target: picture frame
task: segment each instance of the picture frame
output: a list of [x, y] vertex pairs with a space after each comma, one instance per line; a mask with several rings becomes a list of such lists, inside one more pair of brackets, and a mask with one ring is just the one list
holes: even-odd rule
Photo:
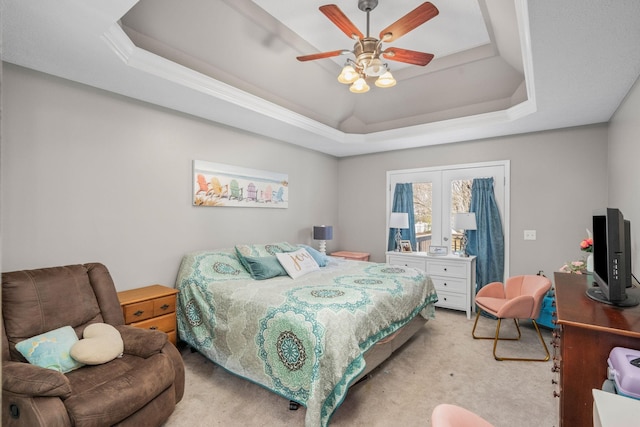
[[440, 246], [430, 245], [428, 254], [432, 256], [443, 256], [448, 254], [448, 247], [446, 246]]
[[412, 252], [412, 248], [410, 240], [401, 240], [400, 243], [400, 251], [406, 253], [410, 253]]

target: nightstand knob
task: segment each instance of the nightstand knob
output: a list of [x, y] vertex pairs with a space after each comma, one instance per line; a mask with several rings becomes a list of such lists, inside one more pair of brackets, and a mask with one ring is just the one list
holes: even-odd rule
[[167, 304], [165, 304], [160, 307], [162, 310], [165, 310], [169, 308], [169, 305]]
[[155, 330], [159, 329], [158, 328], [157, 326], [152, 326], [148, 329]]
[[140, 316], [145, 312], [141, 310], [139, 310], [133, 313], [135, 317], [136, 316]]

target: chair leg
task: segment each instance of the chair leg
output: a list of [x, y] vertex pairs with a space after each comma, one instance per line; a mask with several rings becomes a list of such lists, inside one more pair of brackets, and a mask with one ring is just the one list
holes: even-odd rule
[[[542, 336], [536, 321], [533, 319], [531, 319], [536, 330], [539, 339], [542, 344], [546, 354], [546, 357], [542, 359], [532, 358], [519, 358], [499, 357], [496, 353], [497, 343], [499, 339], [500, 341], [499, 335], [500, 319], [498, 319], [498, 324], [496, 330], [496, 336], [494, 341], [493, 354], [495, 359], [499, 361], [534, 361], [545, 362], [550, 359], [550, 355], [547, 347]], [[519, 326], [517, 331], [520, 333]], [[516, 326], [518, 323], [516, 321]]]
[[[519, 340], [521, 337], [521, 332], [519, 327], [519, 323], [517, 319], [513, 319], [518, 333], [518, 338], [495, 338], [498, 334], [498, 330], [496, 331], [496, 335], [492, 336], [476, 336], [475, 333], [478, 322], [482, 309], [478, 308], [477, 313], [472, 332], [473, 339], [489, 339], [493, 340], [497, 339], [504, 340]], [[502, 319], [498, 319], [498, 328], [499, 330], [500, 320]]]
[[513, 361], [538, 361], [542, 362], [550, 360], [550, 354], [542, 336], [536, 321], [531, 319], [536, 330], [538, 337], [544, 348], [546, 355], [545, 359], [523, 358], [515, 358], [501, 357], [497, 355], [497, 343], [501, 340], [519, 340], [521, 337], [521, 331], [519, 327], [519, 319], [513, 319], [518, 333], [518, 338], [504, 338], [499, 336], [501, 322], [501, 318], [497, 319], [496, 331], [494, 336], [476, 336], [475, 332], [482, 309], [478, 309], [472, 332], [473, 339], [490, 339], [494, 340], [493, 353], [495, 360], [502, 361], [508, 360]]

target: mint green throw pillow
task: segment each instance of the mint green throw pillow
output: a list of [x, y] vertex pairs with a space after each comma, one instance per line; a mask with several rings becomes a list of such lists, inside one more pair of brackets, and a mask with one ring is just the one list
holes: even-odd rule
[[307, 245], [302, 244], [298, 245], [298, 246], [306, 249], [308, 253], [312, 256], [319, 266], [320, 267], [324, 267], [328, 264], [329, 260], [328, 256], [313, 248]]
[[275, 256], [254, 257], [238, 255], [238, 256], [247, 270], [255, 280], [263, 280], [279, 276], [283, 276], [288, 275]]
[[29, 363], [45, 368], [54, 370], [65, 373], [84, 366], [85, 365], [77, 361], [70, 356], [70, 348], [79, 340], [74, 330], [71, 326], [65, 326], [24, 340], [16, 344], [16, 349], [26, 358]]

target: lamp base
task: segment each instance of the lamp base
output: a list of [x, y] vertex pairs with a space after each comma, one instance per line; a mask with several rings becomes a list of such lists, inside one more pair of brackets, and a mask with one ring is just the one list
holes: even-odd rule
[[401, 236], [401, 232], [399, 228], [396, 228], [396, 232], [395, 239], [396, 246], [395, 250], [396, 252], [400, 252], [401, 250], [401, 241], [402, 237]]
[[324, 240], [320, 240], [319, 243], [319, 251], [324, 254], [326, 254], [326, 241]]

